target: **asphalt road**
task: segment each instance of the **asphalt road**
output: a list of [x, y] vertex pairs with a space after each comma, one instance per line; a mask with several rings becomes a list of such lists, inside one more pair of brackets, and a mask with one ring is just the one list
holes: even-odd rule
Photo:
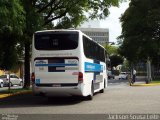
[[9, 98], [1, 99], [0, 102], [0, 114], [6, 113], [11, 114], [70, 114], [74, 115], [79, 114], [148, 114], [146, 113], [153, 114], [160, 114], [160, 86], [145, 86], [137, 87], [129, 86], [127, 81], [125, 80], [109, 80], [108, 87], [106, 88], [104, 93], [99, 93], [95, 95], [93, 100], [92, 101], [88, 101], [79, 97], [72, 97], [54, 98], [51, 100], [46, 99], [48, 98], [37, 97], [39, 96], [33, 96], [32, 94], [20, 95]]

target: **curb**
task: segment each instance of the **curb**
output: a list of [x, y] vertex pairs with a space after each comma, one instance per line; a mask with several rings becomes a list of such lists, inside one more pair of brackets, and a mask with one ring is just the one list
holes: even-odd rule
[[1, 99], [13, 96], [20, 95], [21, 94], [32, 93], [31, 89], [30, 91], [22, 91], [14, 93], [2, 94], [0, 95], [0, 99]]
[[160, 83], [151, 83], [149, 84], [133, 84], [130, 86], [160, 86]]

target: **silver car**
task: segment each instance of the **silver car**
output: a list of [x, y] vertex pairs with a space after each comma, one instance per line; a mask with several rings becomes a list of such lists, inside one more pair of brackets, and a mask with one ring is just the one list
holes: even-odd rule
[[121, 72], [119, 75], [119, 79], [127, 79], [128, 73], [126, 72]]
[[9, 74], [4, 74], [6, 75], [2, 75], [1, 74], [0, 79], [2, 79], [4, 83], [4, 86], [8, 86], [11, 85], [9, 86], [17, 85], [22, 86], [23, 84], [23, 83], [22, 79], [18, 77], [18, 76], [14, 74], [10, 74], [10, 83], [9, 80]]

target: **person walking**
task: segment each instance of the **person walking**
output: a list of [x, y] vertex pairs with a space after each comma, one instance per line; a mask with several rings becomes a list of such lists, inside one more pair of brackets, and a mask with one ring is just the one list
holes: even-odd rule
[[136, 70], [134, 68], [133, 73], [133, 83], [135, 83], [136, 75]]

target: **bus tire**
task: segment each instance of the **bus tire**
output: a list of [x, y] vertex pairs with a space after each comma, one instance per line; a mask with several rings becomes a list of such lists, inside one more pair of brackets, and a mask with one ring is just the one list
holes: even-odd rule
[[92, 81], [91, 87], [91, 91], [90, 95], [87, 96], [88, 101], [89, 100], [92, 100], [94, 95], [94, 86]]
[[104, 89], [106, 88], [106, 83], [104, 79], [104, 88], [100, 90], [100, 93], [104, 93]]
[[104, 89], [102, 89], [101, 88], [100, 93], [104, 93]]

